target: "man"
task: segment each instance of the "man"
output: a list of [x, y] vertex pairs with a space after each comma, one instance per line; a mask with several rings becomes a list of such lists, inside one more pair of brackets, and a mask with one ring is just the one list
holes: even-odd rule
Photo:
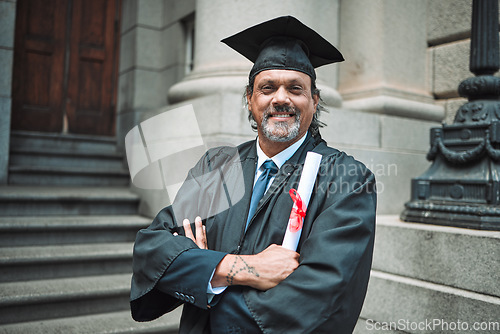
[[[209, 150], [191, 171], [172, 205], [162, 210], [149, 228], [138, 233], [134, 250], [134, 271], [131, 296], [132, 316], [139, 321], [152, 320], [184, 303], [179, 333], [351, 333], [359, 315], [366, 291], [372, 256], [376, 201], [374, 176], [366, 167], [346, 154], [327, 146], [320, 136], [317, 116], [319, 93], [315, 86], [315, 67], [344, 60], [337, 49], [315, 32], [292, 17], [281, 17], [250, 28], [222, 41], [254, 62], [246, 94], [251, 121], [257, 130], [258, 138], [234, 148], [222, 147]], [[297, 187], [307, 151], [321, 153], [322, 159], [315, 186], [304, 220], [297, 252], [281, 247], [293, 203], [288, 191]], [[242, 199], [223, 207], [217, 194], [227, 194], [240, 188], [237, 184], [245, 185]], [[216, 182], [209, 175], [221, 170], [223, 182]]]

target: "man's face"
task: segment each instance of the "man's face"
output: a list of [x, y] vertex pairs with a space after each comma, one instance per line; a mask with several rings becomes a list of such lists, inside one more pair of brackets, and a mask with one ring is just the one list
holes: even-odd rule
[[319, 99], [318, 95], [311, 96], [311, 79], [308, 75], [301, 72], [290, 70], [267, 70], [259, 73], [255, 78], [253, 93], [251, 96], [247, 94], [248, 106], [258, 126], [258, 130], [259, 138], [273, 142], [289, 143], [291, 144], [300, 138], [306, 133], [312, 120]]

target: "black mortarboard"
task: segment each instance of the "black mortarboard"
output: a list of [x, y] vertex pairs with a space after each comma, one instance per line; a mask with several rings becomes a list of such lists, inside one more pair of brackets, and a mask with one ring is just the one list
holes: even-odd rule
[[292, 16], [283, 16], [261, 23], [222, 40], [226, 44], [254, 63], [249, 75], [250, 79], [261, 71], [273, 69], [286, 69], [299, 71], [308, 74], [311, 78], [316, 79], [315, 68], [328, 64], [343, 61], [344, 59], [341, 53], [329, 42], [312, 29], [308, 27]]

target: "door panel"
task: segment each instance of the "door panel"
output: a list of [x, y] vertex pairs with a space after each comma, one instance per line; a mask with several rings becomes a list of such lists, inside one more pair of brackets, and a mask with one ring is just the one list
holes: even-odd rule
[[20, 130], [49, 131], [61, 131], [63, 122], [62, 100], [63, 94], [64, 64], [66, 31], [65, 27], [66, 15], [66, 3], [62, 0], [54, 0], [40, 1], [32, 0], [30, 1], [18, 1], [14, 56], [13, 83], [12, 128]]
[[12, 129], [19, 130], [62, 132], [64, 114], [67, 118], [67, 131], [73, 133], [104, 135], [114, 135], [117, 67], [118, 33], [118, 22], [120, 10], [120, 0], [17, 0], [16, 35], [14, 58], [12, 122]]
[[68, 85], [68, 95], [66, 103], [66, 110], [68, 117], [68, 125], [70, 132], [78, 133], [113, 134], [114, 128], [114, 111], [115, 68], [116, 48], [115, 41], [117, 32], [115, 28], [116, 0], [74, 0], [72, 18], [73, 27], [70, 45], [70, 67]]

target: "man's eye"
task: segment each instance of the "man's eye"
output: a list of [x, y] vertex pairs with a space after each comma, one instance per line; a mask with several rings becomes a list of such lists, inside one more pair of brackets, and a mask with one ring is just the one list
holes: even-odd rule
[[302, 87], [298, 86], [293, 86], [289, 89], [293, 92], [296, 93], [301, 93], [302, 91]]
[[265, 85], [267, 86], [263, 86], [262, 85], [261, 90], [265, 92], [269, 92], [273, 90], [273, 87], [271, 86], [269, 86]]

